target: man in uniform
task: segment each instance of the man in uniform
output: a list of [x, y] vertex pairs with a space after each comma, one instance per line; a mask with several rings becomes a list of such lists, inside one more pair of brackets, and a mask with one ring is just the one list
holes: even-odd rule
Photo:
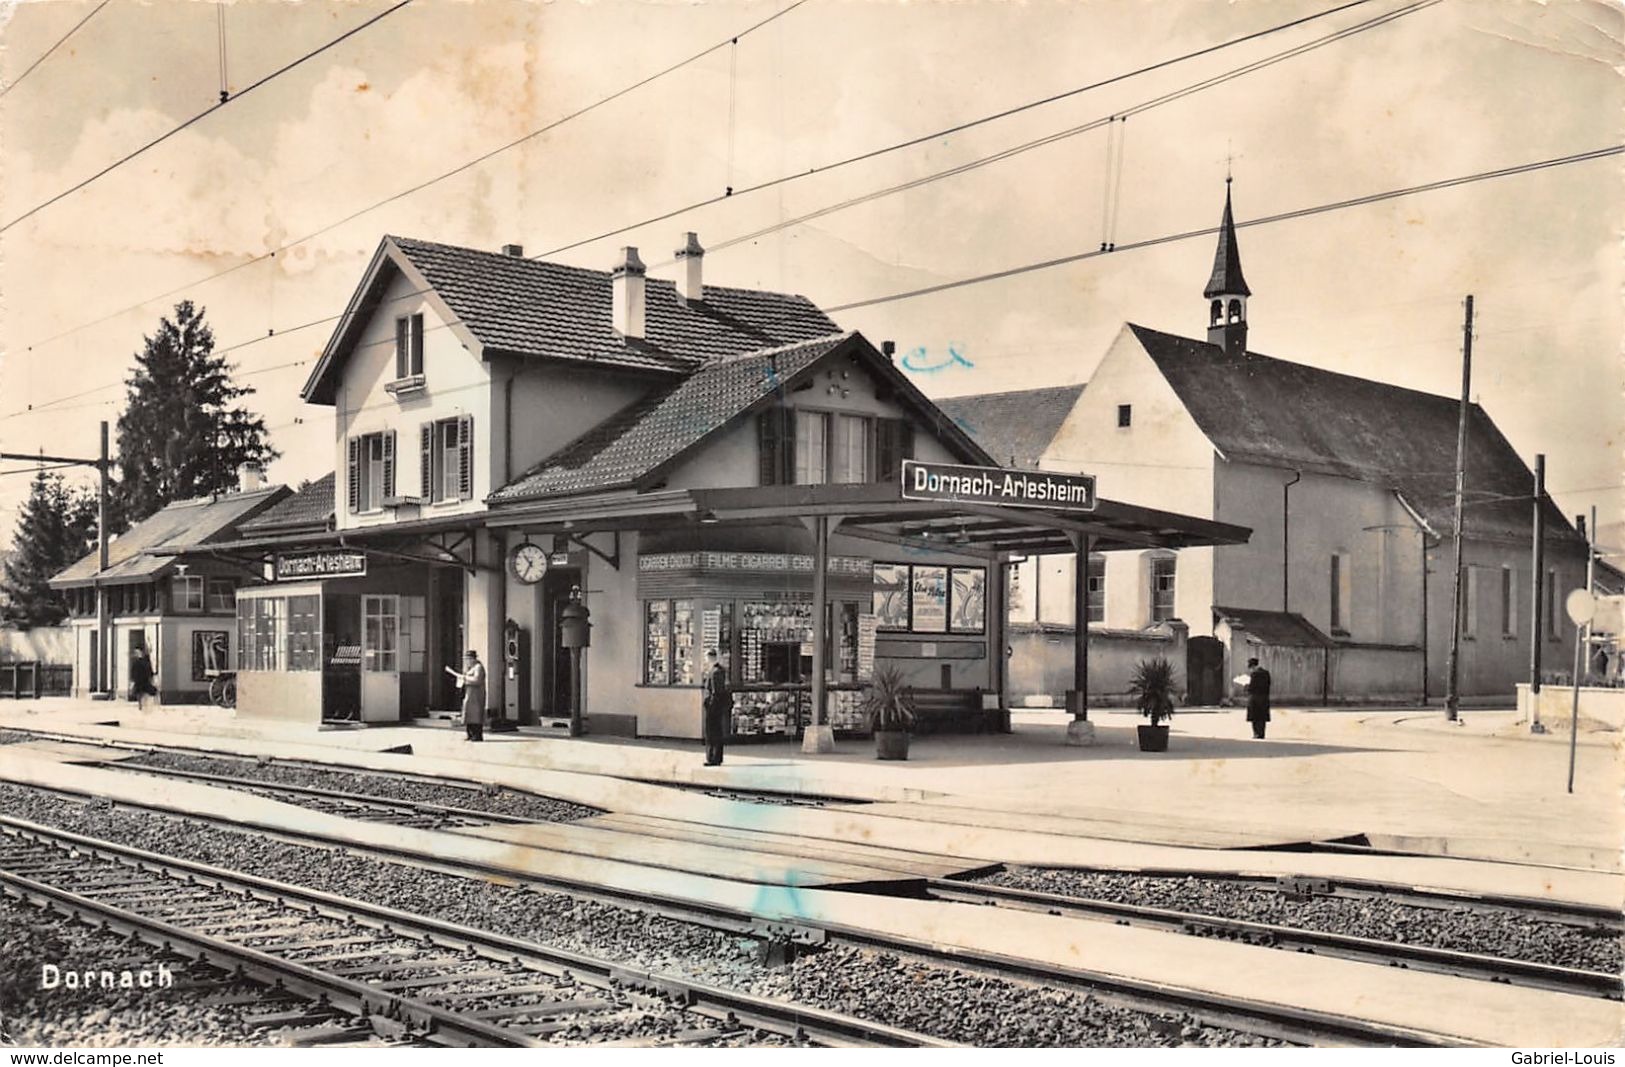
[[1255, 739], [1265, 739], [1266, 726], [1270, 719], [1270, 699], [1271, 677], [1267, 670], [1260, 666], [1258, 659], [1252, 657], [1248, 662], [1248, 681], [1247, 685], [1248, 703], [1247, 717], [1251, 724]]
[[703, 732], [706, 748], [705, 766], [716, 766], [722, 764], [724, 741], [731, 725], [732, 697], [728, 687], [727, 672], [720, 662], [718, 650], [712, 647], [707, 653], [707, 666], [702, 685]]

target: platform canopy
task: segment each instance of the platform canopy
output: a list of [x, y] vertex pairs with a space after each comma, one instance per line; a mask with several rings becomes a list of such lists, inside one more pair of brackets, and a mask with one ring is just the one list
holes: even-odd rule
[[1068, 511], [953, 501], [904, 500], [896, 483], [866, 483], [671, 490], [639, 494], [552, 499], [542, 504], [494, 510], [485, 517], [490, 526], [554, 532], [666, 527], [691, 524], [771, 525], [795, 523], [819, 516], [828, 517], [842, 535], [971, 554], [1075, 552], [1078, 540], [1087, 536], [1092, 551], [1156, 548], [1177, 548], [1246, 543], [1251, 531], [1245, 527], [1108, 500], [1094, 501], [1090, 511]]

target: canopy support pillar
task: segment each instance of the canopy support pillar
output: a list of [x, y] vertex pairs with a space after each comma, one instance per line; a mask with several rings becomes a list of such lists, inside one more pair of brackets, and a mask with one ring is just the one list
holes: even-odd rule
[[1074, 635], [1073, 650], [1074, 670], [1073, 685], [1067, 694], [1067, 707], [1073, 718], [1067, 727], [1066, 741], [1068, 745], [1085, 746], [1095, 744], [1095, 726], [1088, 721], [1087, 706], [1088, 671], [1088, 573], [1091, 539], [1089, 534], [1080, 532], [1068, 532], [1074, 547]]

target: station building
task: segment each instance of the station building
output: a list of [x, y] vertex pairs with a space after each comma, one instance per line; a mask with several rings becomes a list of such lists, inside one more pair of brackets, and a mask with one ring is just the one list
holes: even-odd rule
[[[219, 672], [233, 670], [237, 659], [235, 598], [239, 586], [258, 582], [259, 570], [211, 555], [210, 546], [237, 539], [240, 525], [291, 495], [286, 486], [266, 486], [257, 470], [245, 470], [238, 492], [171, 503], [109, 543], [107, 568], [100, 567], [99, 551], [91, 553], [51, 579], [51, 588], [64, 591], [69, 605], [73, 647], [73, 695], [83, 697], [110, 690], [122, 696], [128, 692], [130, 659], [137, 648], [145, 649], [153, 665], [161, 703], [207, 703], [211, 683]], [[98, 613], [98, 595], [106, 600], [106, 618]]]
[[[1085, 479], [1018, 472], [1009, 484], [953, 469], [999, 465], [862, 335], [843, 331], [805, 297], [703, 284], [703, 251], [691, 233], [677, 254], [677, 280], [650, 279], [635, 249], [624, 249], [610, 273], [529, 260], [513, 245], [500, 254], [385, 237], [302, 393], [308, 403], [330, 407], [334, 472], [269, 509], [211, 557], [263, 571], [266, 582], [237, 591], [238, 711], [246, 716], [395, 722], [458, 706], [451, 669], [473, 648], [489, 666], [489, 704], [515, 725], [564, 718], [580, 692], [589, 732], [697, 738], [704, 651], [715, 646], [726, 656], [736, 691], [734, 734], [743, 739], [858, 731], [857, 692], [879, 663], [902, 670], [931, 720], [954, 729], [1005, 725], [1005, 566], [1012, 552], [1191, 546], [1244, 541], [1246, 528], [1095, 498]], [[560, 621], [576, 602], [591, 612], [591, 637], [577, 677]], [[903, 473], [924, 463], [921, 494], [907, 498]]]

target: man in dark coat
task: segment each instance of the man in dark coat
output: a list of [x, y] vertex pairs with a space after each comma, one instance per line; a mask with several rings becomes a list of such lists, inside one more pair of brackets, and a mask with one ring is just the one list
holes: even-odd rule
[[717, 766], [723, 762], [724, 741], [731, 726], [732, 697], [728, 685], [727, 672], [720, 662], [718, 650], [712, 647], [707, 654], [707, 666], [702, 685], [703, 735], [706, 747], [705, 766]]
[[1247, 685], [1248, 703], [1247, 717], [1251, 724], [1255, 739], [1265, 739], [1266, 726], [1270, 719], [1270, 699], [1271, 677], [1268, 671], [1261, 666], [1256, 658], [1250, 658], [1248, 662], [1248, 681]]
[[158, 692], [153, 682], [154, 674], [152, 663], [144, 646], [132, 647], [129, 671], [130, 681], [130, 699], [144, 710], [147, 696], [158, 697]]

